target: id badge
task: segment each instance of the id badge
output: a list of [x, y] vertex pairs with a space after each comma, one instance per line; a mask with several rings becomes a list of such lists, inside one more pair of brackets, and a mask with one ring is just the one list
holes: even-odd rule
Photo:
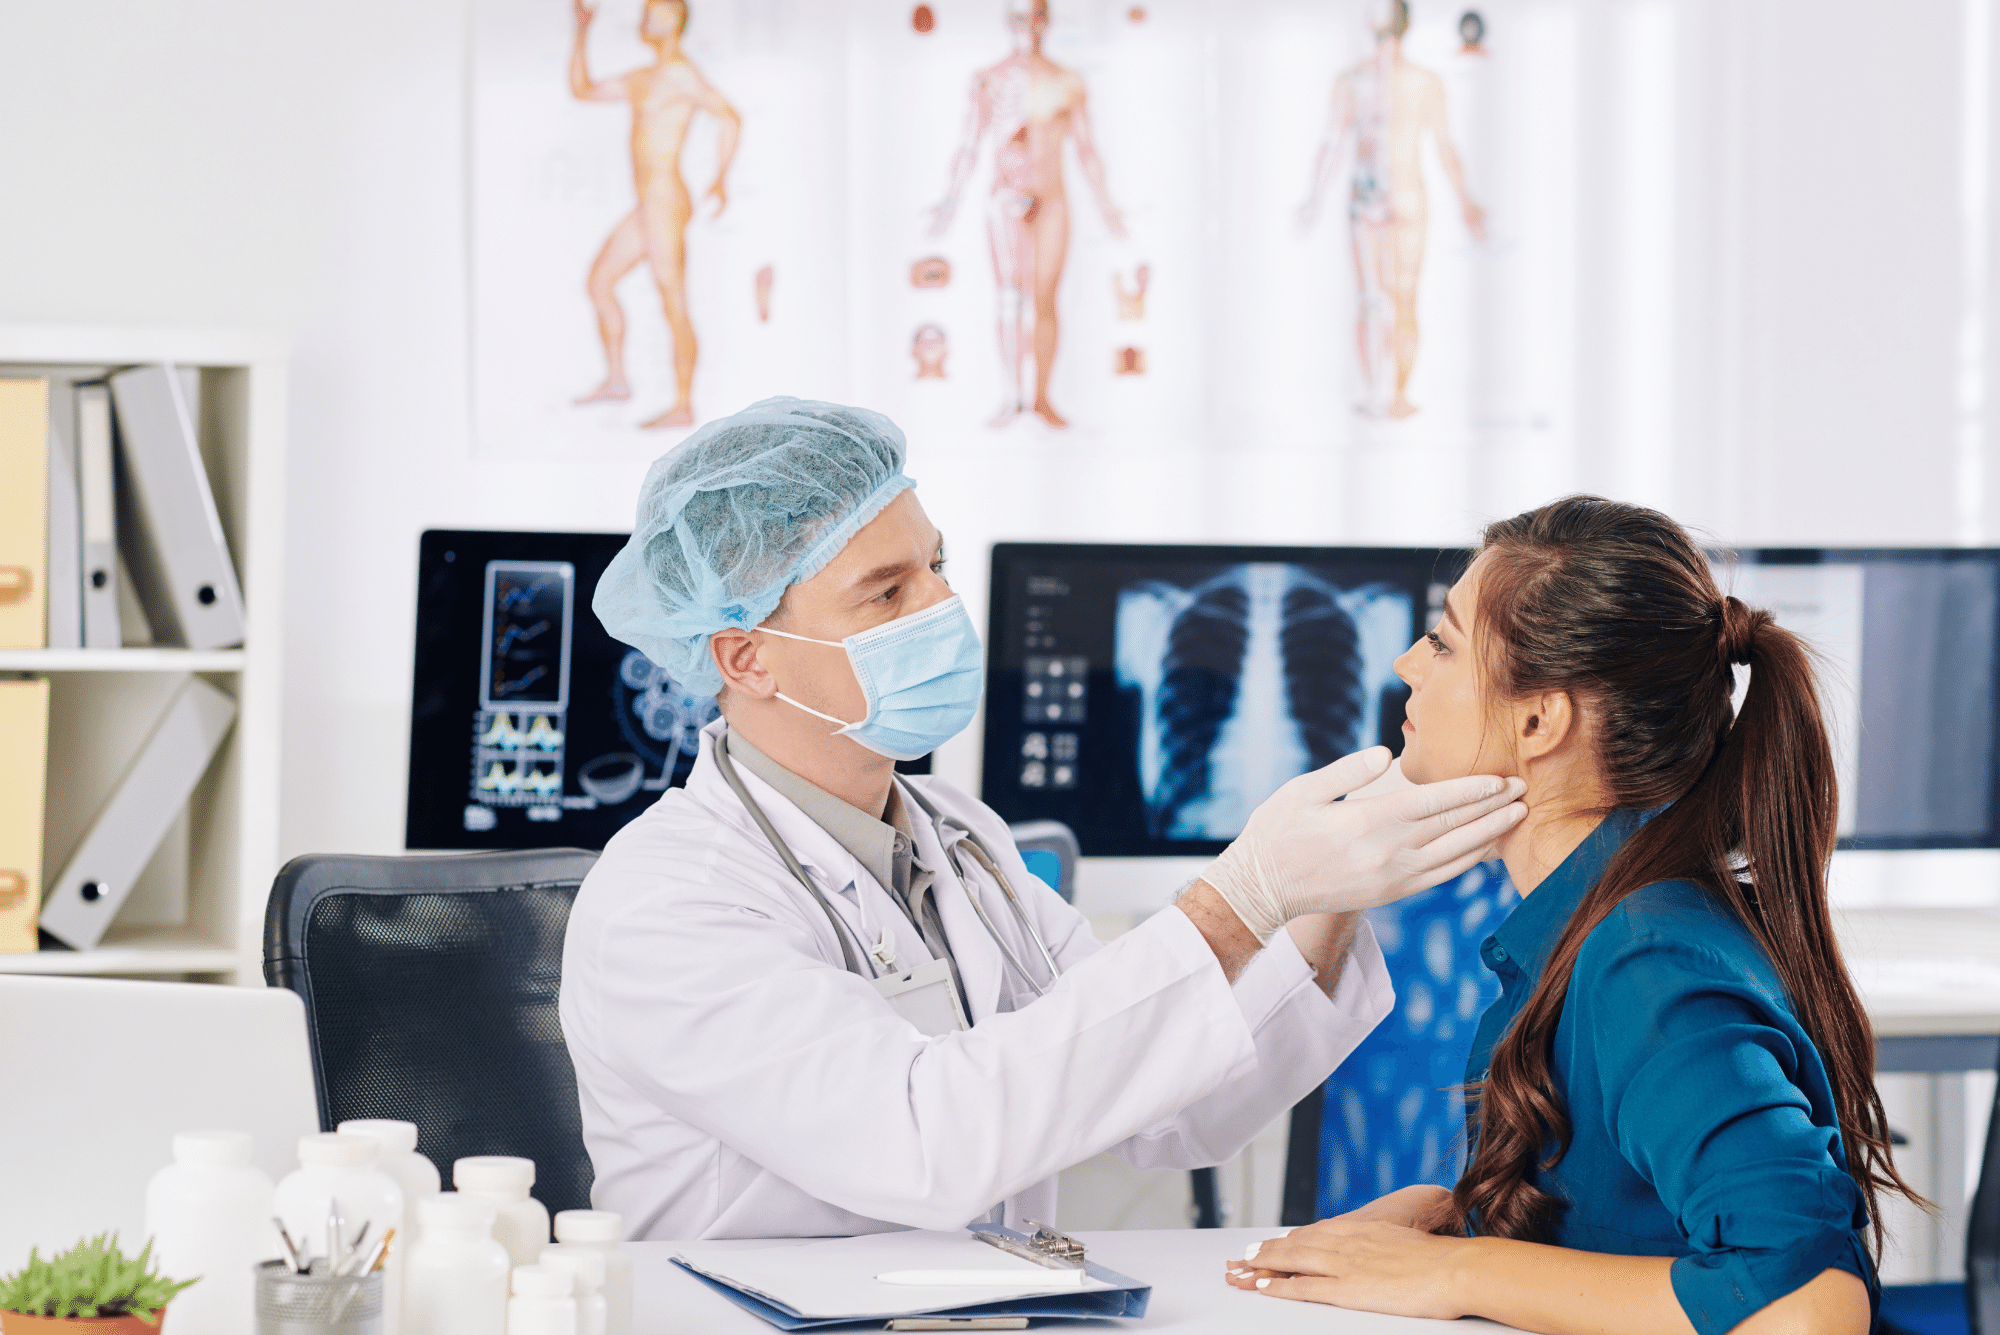
[[872, 980], [872, 985], [887, 1000], [894, 1011], [928, 1037], [941, 1036], [969, 1028], [947, 960], [934, 959], [910, 971]]

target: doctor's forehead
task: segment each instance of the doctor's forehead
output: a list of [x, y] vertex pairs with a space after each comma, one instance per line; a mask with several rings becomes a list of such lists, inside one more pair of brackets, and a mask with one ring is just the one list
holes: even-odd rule
[[934, 560], [942, 544], [942, 535], [924, 512], [913, 490], [905, 490], [854, 535], [845, 548], [811, 581], [842, 590], [885, 582], [926, 567]]

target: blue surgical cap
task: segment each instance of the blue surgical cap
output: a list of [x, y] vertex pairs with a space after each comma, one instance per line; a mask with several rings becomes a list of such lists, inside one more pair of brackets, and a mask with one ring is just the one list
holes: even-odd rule
[[772, 614], [788, 585], [811, 578], [896, 496], [915, 484], [902, 470], [907, 442], [899, 428], [881, 413], [829, 403], [777, 396], [702, 427], [653, 464], [642, 485], [633, 535], [607, 568], [593, 597], [593, 609], [611, 637], [637, 648], [690, 692], [707, 695], [723, 685], [708, 645], [715, 630], [756, 627]]

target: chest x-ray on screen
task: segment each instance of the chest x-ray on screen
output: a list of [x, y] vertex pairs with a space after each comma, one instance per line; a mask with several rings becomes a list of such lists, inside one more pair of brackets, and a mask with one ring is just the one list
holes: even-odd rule
[[1397, 685], [1392, 662], [1407, 647], [1412, 608], [1409, 594], [1374, 581], [1347, 587], [1294, 564], [1248, 563], [1229, 566], [1190, 586], [1148, 579], [1120, 589], [1116, 606], [1115, 669], [1118, 686], [1140, 697], [1139, 775], [1151, 836], [1161, 839], [1229, 839], [1240, 833], [1254, 808], [1290, 778], [1372, 743], [1379, 733], [1383, 692]]

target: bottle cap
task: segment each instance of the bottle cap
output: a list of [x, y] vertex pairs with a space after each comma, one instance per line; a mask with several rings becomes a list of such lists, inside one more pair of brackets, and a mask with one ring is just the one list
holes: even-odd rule
[[418, 1220], [422, 1231], [474, 1231], [490, 1237], [497, 1218], [497, 1208], [492, 1202], [455, 1193], [441, 1193], [435, 1196], [421, 1198], [415, 1203]]
[[351, 1119], [337, 1124], [337, 1132], [367, 1136], [379, 1142], [384, 1157], [413, 1153], [418, 1143], [418, 1129], [415, 1124], [405, 1121], [386, 1119]]
[[622, 1215], [614, 1211], [576, 1209], [558, 1212], [554, 1217], [554, 1235], [559, 1243], [615, 1244], [622, 1240]]
[[253, 1139], [248, 1132], [225, 1130], [178, 1132], [173, 1139], [173, 1154], [175, 1162], [180, 1165], [230, 1167], [250, 1165], [253, 1155]]
[[604, 1286], [606, 1275], [606, 1257], [603, 1251], [591, 1245], [572, 1243], [566, 1244], [558, 1243], [545, 1248], [539, 1259], [539, 1264], [565, 1270], [572, 1275], [576, 1293], [583, 1295], [595, 1293]]
[[373, 1166], [379, 1160], [380, 1148], [378, 1142], [369, 1137], [335, 1132], [312, 1134], [299, 1138], [298, 1155], [301, 1165], [308, 1167], [356, 1168]]
[[526, 1191], [535, 1182], [535, 1165], [530, 1159], [508, 1156], [474, 1156], [455, 1160], [453, 1167], [453, 1184], [459, 1191]]
[[512, 1294], [518, 1297], [567, 1297], [572, 1295], [572, 1277], [570, 1271], [539, 1265], [515, 1267], [512, 1273]]

